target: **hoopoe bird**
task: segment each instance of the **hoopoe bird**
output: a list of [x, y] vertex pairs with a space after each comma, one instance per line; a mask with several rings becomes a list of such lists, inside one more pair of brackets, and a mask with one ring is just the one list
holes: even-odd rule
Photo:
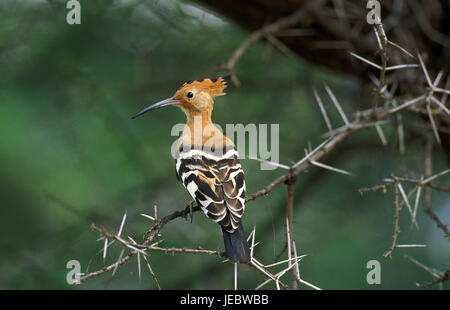
[[177, 106], [187, 115], [187, 122], [177, 142], [175, 155], [176, 159], [176, 176], [196, 201], [208, 218], [218, 223], [221, 227], [227, 258], [233, 262], [249, 263], [251, 259], [249, 246], [246, 239], [241, 219], [245, 209], [245, 183], [244, 174], [238, 158], [238, 153], [234, 143], [223, 134], [212, 122], [211, 117], [215, 97], [225, 95], [224, 91], [231, 79], [231, 73], [222, 77], [201, 79], [184, 83], [176, 92], [174, 96], [149, 106], [132, 117], [135, 118], [149, 111], [166, 106]]

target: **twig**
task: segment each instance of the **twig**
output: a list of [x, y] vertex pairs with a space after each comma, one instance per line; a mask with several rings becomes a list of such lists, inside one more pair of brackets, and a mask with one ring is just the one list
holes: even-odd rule
[[423, 288], [431, 286], [439, 283], [440, 284], [448, 280], [450, 280], [450, 269], [447, 269], [441, 277], [437, 278], [434, 280], [429, 282], [419, 283], [417, 285], [418, 287]]
[[146, 265], [149, 270], [149, 271], [153, 278], [159, 290], [161, 290], [161, 288], [156, 276], [153, 271], [148, 260], [146, 256], [143, 256], [144, 259], [146, 263]]
[[288, 28], [295, 25], [297, 23], [308, 13], [309, 7], [305, 5], [305, 7], [295, 12], [291, 15], [280, 19], [275, 22], [265, 26], [257, 30], [251, 34], [248, 38], [232, 55], [224, 67], [225, 70], [229, 71], [233, 71], [236, 64], [239, 60], [248, 50], [251, 46], [262, 38], [267, 36], [276, 34], [280, 30]]
[[381, 63], [380, 70], [379, 83], [378, 87], [375, 91], [372, 109], [373, 116], [376, 118], [377, 113], [377, 109], [379, 101], [381, 90], [385, 85], [386, 81], [386, 71], [388, 59], [387, 48], [387, 44], [388, 40], [384, 31], [382, 23], [378, 23], [374, 25], [375, 29], [375, 33], [378, 40], [381, 51], [381, 59], [382, 65]]
[[371, 187], [367, 188], [363, 188], [359, 189], [359, 193], [362, 195], [366, 192], [371, 191], [375, 192], [379, 190], [380, 189], [382, 189], [383, 193], [386, 193], [387, 189], [387, 185], [390, 185], [385, 183], [385, 184], [378, 185]]
[[394, 192], [395, 198], [394, 203], [395, 207], [394, 224], [394, 232], [392, 238], [393, 239], [391, 248], [383, 255], [383, 258], [391, 257], [394, 250], [396, 246], [398, 235], [400, 233], [399, 220], [399, 215], [401, 207], [400, 208], [399, 199], [398, 181], [395, 181], [394, 188]]
[[[440, 219], [434, 212], [431, 208], [431, 197], [432, 193], [431, 188], [424, 188], [424, 210], [427, 215], [434, 221], [440, 229], [444, 232], [448, 239], [450, 239], [450, 232], [448, 228]], [[424, 163], [425, 168], [424, 177], [429, 180], [432, 176], [432, 159], [433, 141], [429, 134], [427, 138], [425, 150], [425, 165]], [[432, 183], [427, 183], [428, 185], [428, 186]]]
[[[287, 234], [287, 238], [289, 261], [289, 267], [292, 263], [291, 259], [296, 256], [294, 249], [295, 247], [295, 243], [293, 233], [293, 218], [294, 200], [294, 196], [296, 181], [296, 176], [292, 174], [287, 181], [287, 197], [286, 212]], [[296, 268], [291, 268], [292, 276], [292, 288], [297, 290], [299, 276]]]

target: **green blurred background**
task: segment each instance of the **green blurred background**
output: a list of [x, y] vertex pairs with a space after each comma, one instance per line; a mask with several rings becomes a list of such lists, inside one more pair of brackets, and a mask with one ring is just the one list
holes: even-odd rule
[[[139, 279], [136, 258], [119, 268], [113, 278], [110, 272], [76, 287], [68, 285], [66, 263], [73, 259], [79, 260], [84, 271], [94, 271], [117, 260], [121, 249], [112, 245], [104, 262], [99, 252], [103, 246], [89, 226], [94, 223], [113, 232], [118, 230], [123, 214], [128, 212], [123, 234], [140, 242], [143, 233], [153, 223], [139, 214], [153, 214], [153, 206], [158, 205], [158, 215], [163, 216], [182, 208], [190, 198], [186, 190], [176, 181], [170, 148], [175, 138], [170, 135], [172, 126], [185, 121], [185, 114], [174, 108], [153, 112], [135, 120], [129, 119], [133, 114], [150, 104], [171, 96], [184, 81], [221, 74], [216, 70], [249, 35], [238, 27], [187, 1], [81, 1], [81, 25], [67, 25], [65, 1], [0, 0], [0, 247], [0, 289], [156, 289], [155, 282], [144, 266]], [[357, 189], [378, 184], [391, 173], [419, 177], [423, 170], [423, 150], [414, 126], [406, 126], [406, 155], [399, 154], [395, 125], [384, 126], [389, 145], [383, 147], [373, 128], [351, 137], [324, 159], [325, 163], [353, 172], [353, 177], [313, 168], [298, 177], [295, 201], [295, 236], [298, 254], [309, 254], [299, 265], [302, 278], [324, 289], [415, 289], [415, 282], [432, 281], [432, 276], [403, 257], [408, 255], [433, 268], [445, 270], [450, 262], [449, 242], [421, 210], [418, 217], [419, 229], [411, 228], [409, 215], [404, 207], [401, 214], [399, 243], [426, 243], [428, 248], [396, 249], [391, 260], [380, 258], [391, 246], [394, 210], [392, 189], [360, 195]], [[353, 78], [336, 74], [282, 54], [268, 44], [260, 43], [252, 47], [235, 68], [242, 85], [228, 87], [227, 96], [217, 99], [212, 120], [224, 127], [228, 123], [280, 124], [280, 162], [288, 165], [299, 160], [308, 144], [318, 145], [326, 128], [313, 96], [313, 86], [321, 92], [335, 128], [341, 125], [341, 120], [322, 90], [326, 82], [335, 92], [348, 115], [370, 106], [370, 89]], [[233, 287], [233, 266], [216, 257], [184, 254], [173, 255], [156, 252], [150, 254], [149, 259], [162, 289], [228, 289]], [[272, 263], [285, 244], [285, 214], [286, 186], [280, 185], [268, 195], [248, 204], [244, 222], [248, 234], [256, 225], [256, 256], [262, 263]], [[178, 218], [163, 229], [161, 247], [197, 247], [222, 250], [223, 243], [219, 228], [201, 213], [195, 213], [192, 223]], [[285, 170], [262, 171], [258, 161], [242, 159], [249, 194], [268, 184]], [[242, 265], [239, 272], [239, 287], [252, 289], [265, 279], [253, 269]], [[446, 222], [450, 221], [449, 195], [433, 192], [434, 211]], [[381, 285], [367, 285], [367, 262], [373, 258], [381, 262]], [[447, 168], [449, 163], [437, 151], [434, 160], [435, 172]], [[447, 175], [438, 183], [449, 184]], [[290, 284], [290, 273], [283, 279]]]

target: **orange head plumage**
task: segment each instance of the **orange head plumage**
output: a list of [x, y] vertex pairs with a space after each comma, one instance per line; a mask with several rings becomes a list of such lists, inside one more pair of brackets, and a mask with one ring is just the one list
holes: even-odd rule
[[231, 80], [231, 73], [224, 76], [213, 78], [207, 78], [184, 83], [176, 92], [174, 96], [147, 107], [132, 117], [135, 118], [149, 111], [162, 107], [173, 105], [180, 107], [189, 117], [199, 114], [209, 113], [212, 111], [214, 100], [213, 102], [213, 97], [225, 95], [223, 91]]

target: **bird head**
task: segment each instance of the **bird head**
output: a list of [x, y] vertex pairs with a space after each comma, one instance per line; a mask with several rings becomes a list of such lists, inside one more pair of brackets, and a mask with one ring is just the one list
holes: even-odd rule
[[176, 92], [174, 96], [149, 106], [132, 117], [135, 118], [149, 111], [162, 107], [174, 105], [179, 107], [189, 116], [211, 112], [214, 102], [213, 97], [225, 95], [223, 91], [231, 80], [231, 73], [224, 76], [213, 78], [207, 78], [193, 81], [189, 81], [183, 84]]

